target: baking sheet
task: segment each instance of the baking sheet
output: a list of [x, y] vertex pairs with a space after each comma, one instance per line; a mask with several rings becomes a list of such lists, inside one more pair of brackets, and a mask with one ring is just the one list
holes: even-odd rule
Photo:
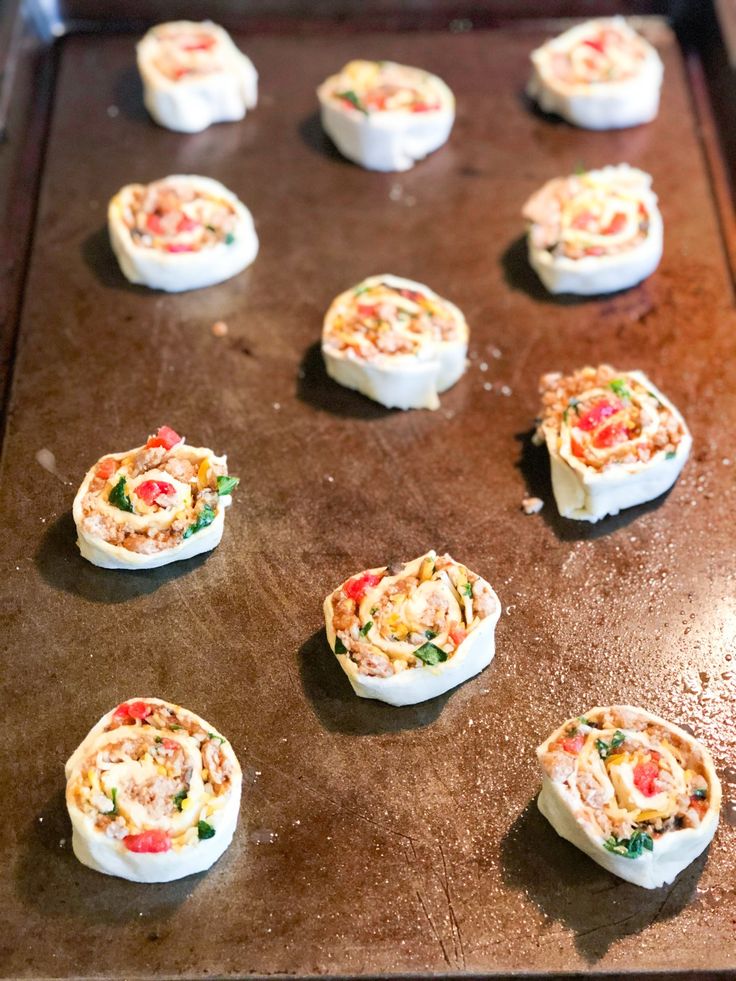
[[[680, 54], [667, 28], [653, 20], [648, 29], [666, 60], [665, 90], [658, 121], [630, 131], [588, 134], [537, 114], [522, 97], [528, 51], [560, 24], [475, 33], [345, 37], [237, 37], [261, 73], [261, 104], [245, 121], [186, 137], [155, 127], [142, 108], [131, 37], [64, 39], [0, 474], [0, 506], [4, 521], [2, 680], [7, 747], [1, 762], [6, 821], [2, 842], [2, 973], [14, 977], [149, 977], [290, 974], [665, 972], [736, 967], [734, 648], [734, 357], [736, 341], [732, 288]], [[140, 886], [94, 874], [74, 860], [63, 800], [63, 763], [99, 715], [124, 698], [149, 694], [180, 702], [210, 720], [233, 741], [246, 775], [240, 829], [230, 850], [208, 874], [165, 885]], [[536, 744], [563, 719], [599, 702], [637, 702], [691, 728], [709, 744], [725, 782], [724, 819], [710, 851], [667, 888], [650, 893], [616, 880], [560, 839], [536, 812]], [[491, 581], [504, 603], [492, 667], [457, 691], [420, 707], [397, 709], [357, 700], [325, 644], [321, 598], [348, 574], [433, 547], [447, 550]], [[684, 412], [695, 440], [693, 457], [670, 495], [593, 527], [556, 518], [544, 454], [529, 445], [540, 373], [599, 361], [644, 369]], [[78, 556], [70, 510], [75, 489], [91, 462], [108, 451], [134, 446], [163, 422], [222, 453], [242, 480], [220, 547], [209, 556], [141, 575], [96, 570]], [[435, 412], [389, 412], [326, 380], [317, 349], [322, 315], [334, 295], [367, 275], [389, 271], [425, 282], [463, 308], [472, 329], [470, 369]], [[652, 172], [666, 224], [665, 256], [657, 274], [635, 290], [598, 300], [552, 299], [526, 266], [519, 212], [526, 197], [550, 176], [622, 160]], [[178, 172], [204, 172], [232, 188], [254, 212], [262, 250], [251, 270], [219, 287], [172, 297], [128, 285], [116, 267], [104, 231], [106, 201], [122, 184]], [[406, 175], [367, 173], [341, 159], [320, 131], [312, 90], [321, 79], [354, 56], [395, 59], [437, 71], [458, 95], [458, 119], [449, 144]], [[547, 501], [540, 516], [525, 516], [518, 505], [530, 491]], [[217, 319], [229, 324], [226, 338], [212, 335]]]

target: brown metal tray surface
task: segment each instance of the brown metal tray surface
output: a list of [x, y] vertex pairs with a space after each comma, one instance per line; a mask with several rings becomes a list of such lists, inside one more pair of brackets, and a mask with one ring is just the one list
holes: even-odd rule
[[[60, 42], [59, 73], [22, 317], [2, 466], [4, 787], [2, 975], [16, 977], [187, 977], [280, 974], [642, 974], [660, 970], [668, 978], [736, 968], [736, 813], [734, 473], [736, 315], [718, 218], [679, 50], [664, 24], [647, 26], [667, 62], [662, 109], [656, 123], [628, 131], [590, 134], [538, 115], [522, 99], [528, 51], [559, 24], [484, 32], [316, 38], [240, 36], [261, 74], [261, 102], [245, 121], [186, 137], [155, 127], [143, 110], [130, 37], [73, 37]], [[74, 860], [64, 802], [63, 762], [99, 716], [124, 698], [149, 693], [184, 704], [210, 720], [232, 740], [246, 775], [241, 821], [233, 846], [208, 874], [165, 885], [138, 886], [91, 872]], [[536, 745], [559, 721], [593, 704], [632, 701], [689, 726], [710, 745], [727, 788], [723, 819], [712, 847], [668, 888], [649, 892], [616, 880], [558, 837], [537, 812]], [[503, 601], [496, 660], [484, 673], [451, 694], [415, 708], [397, 709], [356, 699], [327, 647], [320, 619], [322, 596], [350, 573], [433, 547], [448, 550], [492, 581]], [[544, 453], [529, 444], [540, 373], [600, 361], [644, 369], [682, 409], [694, 431], [694, 456], [668, 496], [593, 527], [556, 518]], [[162, 422], [223, 453], [242, 479], [221, 546], [207, 557], [143, 574], [101, 571], [79, 558], [69, 507], [87, 466], [107, 451], [134, 446]], [[471, 365], [437, 412], [390, 412], [326, 380], [318, 351], [321, 318], [333, 295], [369, 274], [386, 271], [424, 281], [462, 307], [472, 327]], [[661, 269], [637, 289], [595, 300], [551, 299], [526, 265], [519, 210], [529, 193], [554, 175], [623, 160], [652, 172], [667, 228]], [[205, 172], [234, 189], [255, 213], [262, 253], [248, 272], [218, 287], [173, 297], [129, 286], [118, 270], [104, 232], [106, 201], [120, 186], [178, 172]], [[355, 55], [417, 63], [443, 75], [458, 95], [458, 120], [449, 144], [406, 175], [368, 173], [340, 159], [320, 131], [313, 92], [320, 79]], [[518, 505], [529, 491], [546, 499], [541, 515], [527, 517]], [[230, 325], [226, 338], [210, 332], [216, 319]]]

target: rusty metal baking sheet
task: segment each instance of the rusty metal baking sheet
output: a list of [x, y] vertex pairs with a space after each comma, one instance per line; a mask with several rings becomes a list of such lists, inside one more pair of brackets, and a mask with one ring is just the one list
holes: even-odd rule
[[[155, 977], [256, 974], [641, 973], [736, 968], [736, 812], [734, 476], [736, 318], [728, 269], [680, 54], [666, 26], [648, 26], [667, 64], [661, 114], [652, 125], [621, 132], [587, 133], [535, 113], [522, 98], [529, 50], [560, 25], [474, 33], [344, 37], [238, 37], [261, 73], [261, 103], [246, 120], [187, 137], [155, 127], [142, 108], [131, 37], [64, 39], [2, 460], [3, 572], [3, 693], [2, 974], [14, 977]], [[64, 803], [63, 762], [100, 715], [125, 697], [150, 694], [178, 702], [209, 718], [233, 742], [246, 774], [240, 828], [229, 851], [209, 873], [166, 885], [137, 885], [93, 873], [74, 860]], [[598, 703], [630, 701], [690, 726], [711, 748], [727, 788], [723, 819], [711, 849], [667, 888], [649, 892], [615, 879], [555, 835], [535, 809], [539, 779], [533, 747], [561, 720]], [[432, 548], [446, 549], [490, 580], [504, 602], [495, 661], [485, 672], [449, 695], [414, 708], [397, 709], [356, 699], [325, 643], [321, 617], [322, 596], [351, 573]], [[539, 374], [600, 361], [644, 369], [683, 411], [694, 434], [694, 453], [676, 487], [664, 498], [593, 526], [557, 519], [544, 454], [529, 444]], [[98, 570], [79, 557], [69, 508], [87, 467], [105, 452], [132, 447], [162, 422], [228, 456], [241, 481], [220, 547], [208, 556], [142, 574]], [[321, 317], [334, 295], [369, 274], [389, 271], [425, 282], [461, 306], [472, 328], [470, 369], [435, 411], [390, 412], [326, 380], [318, 351]], [[614, 297], [580, 301], [548, 297], [526, 265], [519, 211], [528, 194], [554, 175], [623, 160], [653, 173], [667, 231], [663, 263], [647, 283]], [[106, 243], [105, 202], [123, 183], [197, 171], [223, 181], [253, 209], [262, 250], [251, 270], [220, 286], [173, 297], [126, 284]], [[449, 144], [405, 175], [368, 173], [340, 159], [319, 130], [313, 89], [322, 78], [354, 56], [395, 59], [437, 71], [458, 95], [458, 119]], [[519, 502], [529, 491], [545, 498], [542, 514], [525, 516]], [[218, 319], [230, 327], [224, 338], [210, 331]]]

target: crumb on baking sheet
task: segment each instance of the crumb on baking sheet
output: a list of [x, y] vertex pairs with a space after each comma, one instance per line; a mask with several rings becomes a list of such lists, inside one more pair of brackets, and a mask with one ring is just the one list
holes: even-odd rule
[[214, 336], [219, 337], [224, 337], [228, 332], [228, 325], [223, 321], [219, 320], [212, 324], [211, 330]]
[[544, 506], [544, 501], [537, 497], [526, 497], [521, 501], [521, 506], [526, 515], [537, 514]]

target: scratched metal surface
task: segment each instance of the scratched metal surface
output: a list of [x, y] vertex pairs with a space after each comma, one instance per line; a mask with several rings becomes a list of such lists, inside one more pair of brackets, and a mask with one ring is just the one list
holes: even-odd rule
[[[155, 128], [143, 111], [128, 37], [64, 40], [1, 473], [5, 547], [2, 582], [4, 723], [13, 754], [3, 754], [2, 974], [15, 977], [155, 977], [262, 974], [662, 972], [736, 968], [733, 665], [735, 624], [733, 532], [736, 316], [718, 225], [678, 49], [665, 27], [650, 25], [667, 65], [662, 112], [655, 124], [623, 133], [584, 133], [534, 113], [521, 97], [529, 49], [543, 38], [541, 27], [489, 34], [240, 39], [261, 72], [261, 103], [247, 121], [188, 137]], [[63, 762], [101, 713], [127, 696], [153, 694], [188, 705], [230, 737], [247, 774], [239, 833], [227, 854], [208, 874], [167, 885], [138, 886], [92, 873], [75, 862], [63, 802]], [[727, 786], [724, 819], [710, 851], [667, 889], [648, 892], [615, 880], [557, 837], [537, 813], [535, 746], [560, 720], [597, 703], [636, 702], [692, 727], [710, 745]], [[491, 580], [504, 602], [495, 663], [460, 690], [420, 707], [398, 710], [357, 700], [329, 654], [321, 628], [321, 597], [349, 574], [433, 546], [450, 551]], [[556, 518], [543, 454], [529, 447], [539, 373], [599, 360], [645, 369], [685, 412], [695, 436], [694, 457], [668, 497], [592, 527]], [[131, 447], [162, 422], [223, 453], [242, 480], [221, 547], [208, 557], [142, 575], [100, 571], [77, 556], [70, 510], [74, 490], [90, 463], [107, 451]], [[437, 412], [391, 413], [327, 381], [316, 353], [322, 315], [333, 295], [366, 275], [384, 270], [425, 281], [463, 308], [472, 327], [471, 366]], [[625, 160], [653, 172], [667, 228], [664, 262], [648, 283], [616, 297], [576, 302], [549, 299], [524, 263], [519, 208], [543, 180], [575, 168]], [[178, 297], [128, 286], [115, 266], [104, 233], [106, 200], [121, 184], [174, 172], [203, 172], [226, 182], [254, 211], [262, 246], [252, 270], [221, 286]], [[458, 94], [458, 121], [449, 145], [406, 175], [369, 174], [339, 159], [319, 131], [312, 92], [322, 77], [355, 55], [394, 58], [438, 71]], [[547, 501], [540, 516], [525, 517], [518, 504], [530, 490]], [[230, 326], [223, 339], [209, 329], [220, 318]]]

